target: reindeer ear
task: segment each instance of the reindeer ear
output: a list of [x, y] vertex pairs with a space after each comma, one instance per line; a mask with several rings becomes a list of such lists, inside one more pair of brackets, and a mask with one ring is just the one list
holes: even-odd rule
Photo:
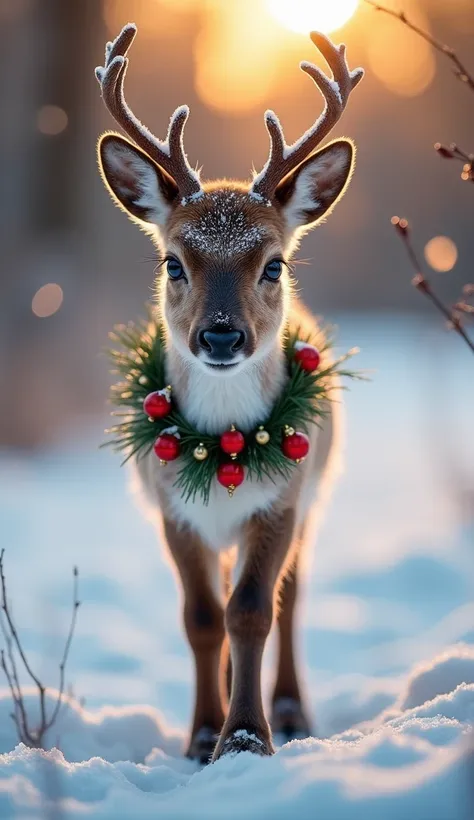
[[103, 179], [113, 198], [134, 218], [141, 222], [160, 226], [164, 225], [173, 207], [178, 201], [178, 187], [170, 175], [153, 161], [142, 151], [120, 135], [114, 134], [104, 134], [98, 142], [98, 160]]
[[351, 140], [341, 139], [330, 144], [304, 161], [280, 183], [275, 192], [275, 197], [280, 204], [289, 229], [294, 230], [304, 228], [309, 229], [330, 211], [345, 191], [353, 171], [355, 150]]

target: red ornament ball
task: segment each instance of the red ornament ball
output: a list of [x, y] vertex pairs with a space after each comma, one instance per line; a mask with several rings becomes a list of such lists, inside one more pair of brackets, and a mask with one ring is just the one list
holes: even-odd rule
[[245, 441], [243, 434], [232, 426], [230, 430], [226, 431], [221, 435], [220, 444], [222, 450], [232, 458], [236, 458], [239, 453], [244, 449]]
[[219, 465], [217, 472], [217, 478], [220, 484], [228, 489], [229, 496], [232, 496], [235, 490], [244, 480], [244, 469], [242, 465], [238, 463], [226, 462]]
[[294, 360], [299, 363], [302, 369], [307, 372], [312, 372], [316, 370], [320, 364], [321, 358], [319, 351], [314, 346], [304, 343], [299, 343], [297, 342], [295, 346]]
[[162, 462], [166, 463], [174, 460], [179, 456], [180, 450], [180, 444], [179, 440], [175, 435], [168, 433], [162, 433], [156, 440], [154, 446], [154, 451], [160, 460]]
[[306, 457], [309, 451], [310, 443], [307, 435], [301, 432], [295, 432], [284, 437], [282, 444], [282, 451], [286, 457], [298, 463]]
[[168, 389], [165, 389], [160, 391], [155, 391], [147, 395], [143, 403], [143, 408], [148, 417], [152, 419], [164, 418], [171, 411], [171, 406], [170, 393]]

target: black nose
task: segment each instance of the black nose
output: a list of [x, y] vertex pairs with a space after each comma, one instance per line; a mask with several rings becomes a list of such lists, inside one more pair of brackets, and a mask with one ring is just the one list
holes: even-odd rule
[[200, 331], [198, 339], [200, 346], [204, 350], [213, 358], [220, 361], [225, 360], [230, 360], [236, 352], [238, 352], [244, 345], [246, 337], [244, 332], [239, 330], [211, 329]]

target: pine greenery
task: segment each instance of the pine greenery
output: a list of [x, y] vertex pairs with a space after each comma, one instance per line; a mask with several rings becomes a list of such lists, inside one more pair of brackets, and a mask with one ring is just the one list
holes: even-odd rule
[[[165, 418], [150, 421], [143, 410], [143, 401], [150, 392], [166, 387], [165, 372], [166, 347], [163, 328], [151, 315], [148, 320], [116, 326], [110, 337], [119, 348], [107, 351], [114, 368], [112, 372], [120, 374], [121, 380], [111, 388], [111, 401], [118, 409], [111, 414], [121, 419], [106, 432], [114, 436], [102, 446], [112, 445], [116, 451], [125, 453], [124, 463], [133, 457], [141, 458], [151, 451], [158, 436], [169, 427], [177, 426], [180, 438], [180, 467], [175, 485], [186, 501], [195, 499], [198, 494], [208, 503], [211, 486], [220, 463], [229, 457], [220, 449], [220, 435], [202, 434], [190, 424], [175, 405]], [[327, 403], [332, 398], [330, 394], [341, 376], [356, 377], [356, 373], [340, 368], [353, 351], [313, 373], [306, 372], [293, 359], [294, 345], [297, 340], [311, 343], [310, 337], [302, 338], [297, 329], [288, 331], [285, 344], [288, 367], [288, 381], [268, 417], [260, 422], [253, 431], [245, 435], [246, 446], [237, 458], [246, 470], [246, 477], [259, 481], [266, 477], [274, 481], [276, 476], [281, 476], [288, 480], [297, 465], [283, 454], [281, 444], [285, 425], [307, 432], [311, 424], [320, 424], [328, 412]], [[271, 437], [267, 445], [259, 445], [254, 437], [261, 424]], [[198, 444], [203, 444], [209, 455], [204, 461], [197, 461], [192, 454]], [[330, 338], [320, 350], [321, 354], [331, 346]]]

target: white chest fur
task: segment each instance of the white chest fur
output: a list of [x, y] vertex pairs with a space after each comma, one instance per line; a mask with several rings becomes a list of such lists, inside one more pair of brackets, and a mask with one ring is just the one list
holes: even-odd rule
[[177, 521], [182, 521], [198, 532], [203, 542], [215, 551], [224, 550], [238, 542], [240, 529], [242, 525], [255, 511], [268, 509], [282, 491], [282, 484], [276, 485], [269, 481], [263, 482], [251, 482], [247, 480], [237, 489], [231, 499], [225, 488], [218, 484], [217, 479], [212, 486], [209, 503], [206, 507], [199, 498], [193, 503], [185, 503], [178, 493], [172, 498], [172, 506]]
[[[160, 498], [165, 501], [167, 513], [176, 523], [186, 525], [199, 534], [205, 544], [215, 551], [225, 550], [238, 542], [241, 527], [255, 512], [265, 510], [284, 494], [290, 492], [288, 482], [278, 476], [275, 480], [251, 481], [247, 478], [230, 499], [226, 489], [214, 479], [207, 506], [198, 496], [194, 501], [182, 499], [180, 491], [173, 486], [180, 466], [179, 460], [162, 467], [152, 451], [137, 462], [137, 472], [146, 502], [155, 512], [160, 506]], [[191, 423], [204, 433], [217, 434], [233, 425], [245, 433], [253, 429], [267, 417], [276, 395], [280, 392], [285, 376], [284, 360], [280, 358], [273, 362], [271, 385], [265, 389], [262, 362], [243, 368], [231, 377], [206, 372], [200, 367], [188, 368], [180, 378], [179, 372], [169, 373], [170, 380], [179, 391], [179, 403]], [[303, 484], [315, 485], [315, 477], [310, 475], [312, 458], [300, 467]], [[317, 427], [312, 432], [312, 456], [317, 434]], [[265, 372], [268, 377], [269, 363], [267, 358]]]
[[[267, 417], [276, 396], [281, 390], [285, 376], [284, 362], [280, 351], [269, 358], [252, 362], [245, 366], [239, 365], [227, 375], [205, 370], [201, 364], [180, 368], [173, 372], [170, 367], [168, 374], [169, 381], [173, 384], [179, 405], [183, 408], [187, 419], [204, 433], [216, 434], [230, 428], [233, 423], [244, 433], [250, 430]], [[173, 362], [174, 357], [170, 356], [169, 361]]]
[[[164, 467], [160, 466], [155, 454], [152, 452], [137, 462], [136, 469], [142, 497], [154, 519], [160, 507], [160, 497], [165, 497], [167, 510], [176, 523], [188, 526], [200, 536], [203, 542], [214, 551], [225, 550], [239, 542], [241, 527], [254, 513], [267, 509], [278, 499], [286, 494], [292, 495], [288, 482], [278, 476], [275, 480], [251, 481], [247, 478], [230, 499], [226, 489], [214, 480], [211, 489], [209, 501], [207, 505], [198, 497], [193, 501], [182, 498], [179, 490], [173, 487], [179, 467], [175, 461]], [[297, 468], [302, 480], [300, 491], [300, 503], [297, 503], [298, 519], [304, 518], [317, 492], [319, 470], [315, 469], [318, 428], [314, 427], [311, 434], [311, 457]]]

